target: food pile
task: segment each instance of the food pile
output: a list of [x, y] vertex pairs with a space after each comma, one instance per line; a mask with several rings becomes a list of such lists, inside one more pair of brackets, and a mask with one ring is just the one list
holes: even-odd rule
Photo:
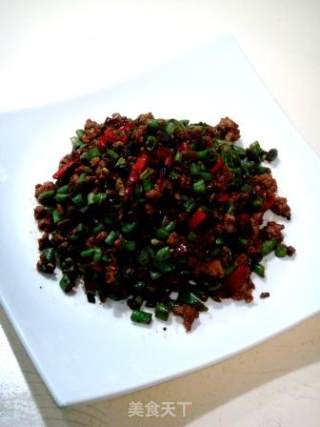
[[202, 122], [193, 124], [187, 120], [157, 119], [151, 114], [143, 114], [133, 120], [115, 113], [101, 124], [88, 120], [72, 139], [72, 152], [62, 158], [52, 181], [36, 185], [35, 193], [38, 203], [34, 213], [39, 229], [43, 233], [39, 241], [40, 258], [36, 266], [41, 273], [53, 274], [57, 266], [63, 272], [60, 287], [68, 294], [82, 282], [89, 302], [125, 299], [132, 312], [131, 319], [138, 323], [150, 324], [154, 311], [156, 317], [165, 321], [172, 314], [182, 317], [185, 327], [188, 331], [201, 311], [207, 311], [205, 303], [209, 297], [216, 301], [229, 298], [251, 302], [254, 285], [251, 278], [252, 271], [263, 278], [266, 270], [261, 262], [265, 256], [273, 251], [277, 257], [293, 256], [295, 249], [283, 243], [283, 225], [271, 221], [264, 224], [263, 215], [269, 210], [289, 220], [291, 215], [286, 198], [277, 196], [277, 184], [266, 164], [277, 159], [277, 149], [264, 151], [258, 142], [254, 142], [246, 149], [235, 143], [240, 137], [238, 125], [229, 118], [223, 118], [215, 127]]

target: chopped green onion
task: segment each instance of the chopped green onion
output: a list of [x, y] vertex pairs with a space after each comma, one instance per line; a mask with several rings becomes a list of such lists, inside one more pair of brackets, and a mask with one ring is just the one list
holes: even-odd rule
[[170, 136], [172, 136], [173, 135], [175, 131], [176, 125], [174, 122], [169, 121], [166, 125], [165, 128], [165, 133]]
[[165, 228], [161, 228], [156, 231], [156, 237], [161, 240], [164, 240], [168, 238], [169, 234], [169, 233]]
[[89, 194], [88, 192], [87, 199], [87, 204], [90, 205], [95, 203], [95, 199], [96, 193], [90, 192]]

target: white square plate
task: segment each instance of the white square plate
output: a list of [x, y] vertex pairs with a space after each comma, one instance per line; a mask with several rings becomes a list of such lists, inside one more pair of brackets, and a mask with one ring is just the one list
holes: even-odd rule
[[[231, 38], [222, 38], [138, 79], [92, 95], [55, 105], [0, 116], [0, 198], [1, 202], [0, 221], [1, 236], [0, 259], [1, 275], [0, 292], [1, 302], [33, 361], [59, 405], [68, 405], [100, 398], [108, 398], [163, 381], [218, 361], [258, 343], [315, 313], [320, 310], [319, 261], [318, 249], [320, 238], [318, 219], [320, 208], [319, 186], [320, 178], [320, 163], [318, 158], [302, 140], [261, 82], [243, 54]], [[124, 303], [88, 304], [82, 291], [78, 290], [76, 296], [68, 297], [62, 293], [56, 281], [46, 279], [36, 272], [35, 267], [37, 256], [36, 229], [33, 217], [33, 199], [34, 185], [50, 178], [61, 156], [70, 149], [68, 138], [90, 117], [99, 121], [116, 111], [134, 118], [138, 113], [152, 111], [156, 116], [183, 118], [215, 124], [220, 117], [229, 116], [239, 123], [245, 146], [258, 138], [264, 148], [278, 147], [281, 162], [272, 170], [278, 181], [280, 194], [287, 196], [293, 212], [293, 218], [286, 228], [286, 241], [297, 248], [297, 255], [294, 260], [269, 259], [266, 280], [254, 279], [257, 286], [255, 302], [249, 305], [230, 302], [219, 304], [210, 303], [210, 311], [201, 315], [200, 320], [191, 333], [186, 333], [179, 319], [173, 319], [165, 332], [161, 322], [155, 320], [150, 328], [135, 326], [129, 321], [130, 312]], [[271, 291], [271, 299], [259, 300], [260, 291]]]

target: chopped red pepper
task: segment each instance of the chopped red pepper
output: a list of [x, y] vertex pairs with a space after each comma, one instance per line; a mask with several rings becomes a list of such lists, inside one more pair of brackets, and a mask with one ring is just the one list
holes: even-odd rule
[[222, 157], [219, 157], [215, 164], [210, 170], [211, 173], [214, 174], [218, 172], [224, 165], [224, 161]]
[[177, 150], [183, 153], [187, 152], [189, 149], [187, 142], [182, 142], [179, 147], [179, 150]]
[[129, 174], [127, 186], [124, 193], [124, 199], [127, 200], [131, 195], [137, 182], [139, 181], [139, 176], [147, 166], [149, 159], [147, 154], [143, 153], [140, 157], [138, 157], [136, 161], [133, 165], [130, 174]]
[[250, 217], [249, 214], [243, 213], [242, 213], [238, 215], [238, 220], [243, 223], [248, 223], [250, 221]]
[[189, 221], [189, 229], [192, 230], [196, 229], [207, 217], [207, 215], [200, 207], [193, 215]]
[[148, 155], [144, 153], [139, 157], [138, 157], [132, 168], [132, 171], [134, 171], [139, 174], [146, 168], [148, 161]]
[[98, 147], [102, 150], [104, 149], [107, 144], [107, 143], [112, 142], [118, 141], [127, 142], [128, 138], [128, 137], [124, 132], [130, 127], [124, 127], [125, 125], [119, 129], [122, 132], [118, 133], [114, 131], [114, 130], [110, 128], [106, 128], [103, 133], [100, 137], [98, 143]]
[[217, 194], [215, 198], [216, 201], [218, 202], [225, 203], [223, 202], [228, 202], [230, 200], [230, 196], [229, 195], [225, 193], [220, 193], [222, 194]]
[[248, 281], [251, 272], [249, 267], [246, 265], [239, 265], [236, 269], [231, 272], [229, 276], [227, 276], [226, 281], [227, 286], [228, 286], [235, 290], [239, 289], [242, 285]]
[[75, 160], [70, 160], [63, 165], [54, 173], [53, 178], [58, 179], [62, 177], [75, 163]]

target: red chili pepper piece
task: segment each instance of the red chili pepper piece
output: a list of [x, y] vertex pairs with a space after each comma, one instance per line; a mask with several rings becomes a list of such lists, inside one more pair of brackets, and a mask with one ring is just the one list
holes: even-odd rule
[[236, 268], [236, 269], [232, 271], [225, 281], [227, 285], [228, 286], [235, 290], [240, 288], [243, 284], [247, 282], [249, 278], [251, 272], [249, 267], [246, 265], [241, 265]]
[[215, 198], [216, 201], [218, 202], [225, 203], [223, 202], [228, 202], [230, 198], [230, 196], [229, 195], [225, 193], [220, 193], [222, 194], [217, 194]]
[[53, 178], [58, 179], [62, 177], [75, 163], [75, 161], [74, 160], [70, 160], [59, 168], [57, 172], [54, 173]]
[[183, 153], [187, 152], [189, 149], [187, 142], [182, 142], [179, 147], [179, 151]]
[[210, 170], [211, 173], [214, 174], [218, 172], [224, 165], [224, 161], [222, 157], [219, 157], [215, 164]]
[[250, 221], [250, 217], [249, 214], [243, 213], [238, 215], [238, 220], [243, 223], [248, 223]]
[[189, 229], [192, 230], [196, 229], [207, 217], [207, 215], [200, 207], [193, 215], [189, 221]]
[[100, 137], [97, 146], [98, 144], [98, 149], [99, 147], [102, 151], [104, 149], [108, 142], [114, 142], [119, 140], [119, 136], [115, 133], [113, 129], [109, 128], [106, 128], [104, 132]]
[[126, 200], [129, 198], [133, 191], [135, 185], [139, 180], [139, 176], [147, 166], [149, 159], [147, 155], [148, 154], [143, 153], [140, 157], [138, 157], [136, 161], [133, 165], [130, 173], [128, 179], [128, 183], [126, 189], [125, 188], [124, 199]]

